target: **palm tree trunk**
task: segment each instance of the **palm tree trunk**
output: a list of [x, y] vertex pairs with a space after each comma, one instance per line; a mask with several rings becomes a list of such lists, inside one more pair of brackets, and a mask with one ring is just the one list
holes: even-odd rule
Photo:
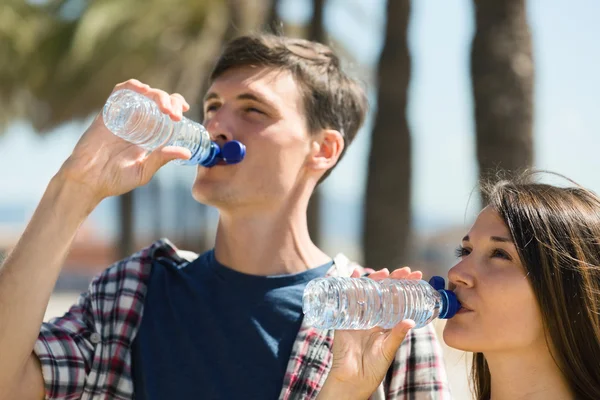
[[263, 31], [277, 34], [282, 30], [281, 21], [278, 12], [279, 0], [271, 0], [268, 11], [264, 20], [263, 27]]
[[309, 28], [308, 36], [309, 40], [315, 41], [323, 43], [326, 39], [326, 34], [324, 24], [324, 12], [325, 0], [312, 0], [313, 9], [313, 13], [311, 21]]
[[[307, 210], [307, 223], [310, 237], [317, 246], [322, 246], [321, 220], [322, 216], [322, 190], [318, 185], [314, 191], [310, 199]], [[326, 38], [323, 20], [323, 13], [325, 0], [313, 0], [313, 15], [309, 26], [308, 39], [314, 41], [324, 43]]]
[[408, 87], [410, 76], [410, 61], [407, 40], [407, 31], [410, 12], [410, 0], [387, 0], [387, 16], [384, 46], [380, 57], [378, 69], [378, 93], [377, 112], [372, 135], [369, 159], [363, 235], [363, 242], [365, 265], [376, 269], [385, 268], [396, 269], [406, 257], [406, 246], [411, 230], [411, 139], [406, 116]]
[[162, 185], [160, 183], [160, 179], [155, 176], [148, 184], [149, 191], [148, 192], [151, 197], [154, 210], [151, 217], [153, 219], [152, 224], [153, 222], [153, 235], [152, 240], [157, 240], [161, 238], [163, 234], [163, 228], [162, 224], [163, 216]]
[[119, 259], [122, 259], [132, 254], [135, 250], [134, 227], [134, 214], [133, 210], [134, 206], [134, 191], [131, 191], [118, 197], [119, 201], [119, 226], [118, 251]]
[[484, 1], [473, 0], [476, 22], [476, 30], [472, 44], [471, 61], [471, 74], [473, 87], [477, 150], [480, 179], [494, 179], [494, 173], [499, 169], [515, 172], [530, 167], [533, 163], [533, 98], [534, 72], [531, 34], [527, 22], [525, 0]]

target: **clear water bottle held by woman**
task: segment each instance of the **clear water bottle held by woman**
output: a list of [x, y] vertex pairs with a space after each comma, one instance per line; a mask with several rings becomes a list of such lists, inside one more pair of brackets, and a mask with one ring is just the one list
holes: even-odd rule
[[368, 278], [357, 278], [335, 277], [318, 278], [309, 282], [304, 291], [303, 298], [303, 310], [307, 324], [323, 329], [340, 329], [353, 330], [370, 329], [377, 326], [387, 329], [391, 328], [403, 320], [408, 319], [415, 321], [415, 328], [423, 327], [436, 318], [447, 319], [453, 317], [460, 308], [456, 295], [452, 291], [444, 289], [445, 283], [443, 277], [435, 276], [428, 282], [421, 280], [407, 280], [385, 279], [379, 282]]
[[108, 99], [103, 109], [103, 119], [106, 126], [112, 133], [151, 152], [160, 146], [177, 146], [187, 148], [191, 153], [190, 159], [186, 160], [178, 159], [173, 162], [180, 165], [195, 165], [199, 164], [206, 167], [211, 167], [222, 161], [227, 164], [236, 164], [244, 158], [246, 150], [244, 145], [237, 141], [230, 141], [225, 143], [222, 148], [210, 139], [210, 135], [202, 125], [183, 117], [181, 121], [175, 122], [167, 115], [162, 113], [155, 102], [141, 94], [127, 89], [123, 89], [114, 92]]

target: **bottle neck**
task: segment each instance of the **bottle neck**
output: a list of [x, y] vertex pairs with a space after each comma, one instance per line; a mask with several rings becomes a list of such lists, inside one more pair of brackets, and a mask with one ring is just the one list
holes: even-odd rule
[[449, 290], [441, 289], [437, 291], [441, 297], [441, 301], [439, 313], [438, 318], [443, 319], [447, 319], [453, 317], [460, 308], [460, 304], [457, 299], [455, 293]]

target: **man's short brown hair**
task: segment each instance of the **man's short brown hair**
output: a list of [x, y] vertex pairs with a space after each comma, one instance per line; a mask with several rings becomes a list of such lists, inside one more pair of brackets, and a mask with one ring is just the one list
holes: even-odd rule
[[[357, 82], [342, 71], [339, 58], [328, 46], [312, 41], [268, 34], [256, 34], [238, 37], [226, 45], [211, 74], [210, 81], [212, 82], [228, 70], [238, 67], [253, 65], [263, 67], [270, 67], [290, 72], [301, 89], [309, 132], [315, 133], [323, 129], [335, 129], [343, 135], [345, 145], [341, 158], [363, 124], [368, 106], [364, 90]], [[328, 176], [333, 168], [326, 172], [321, 180]]]

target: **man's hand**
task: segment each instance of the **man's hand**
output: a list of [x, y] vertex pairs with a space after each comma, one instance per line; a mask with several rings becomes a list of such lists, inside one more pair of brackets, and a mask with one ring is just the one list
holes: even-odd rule
[[[107, 197], [119, 195], [148, 183], [157, 170], [168, 162], [174, 159], [188, 159], [191, 155], [187, 149], [176, 147], [166, 147], [158, 149], [149, 154], [145, 150], [118, 137], [110, 132], [104, 124], [101, 113], [100, 113], [80, 139], [69, 158], [64, 163], [59, 174], [66, 181], [77, 184], [88, 192], [93, 201], [98, 202]], [[172, 120], [177, 121], [181, 120], [183, 112], [188, 110], [189, 106], [183, 97], [178, 94], [170, 95], [161, 90], [152, 88], [136, 80], [130, 80], [115, 86], [113, 92], [122, 89], [129, 89], [137, 92], [155, 101], [162, 112], [170, 116]]]
[[[0, 268], [0, 399], [27, 398], [41, 398], [43, 391], [42, 371], [36, 356], [32, 353], [49, 299], [73, 239], [79, 227], [98, 203], [106, 197], [121, 194], [147, 183], [159, 168], [170, 160], [190, 157], [189, 151], [182, 148], [162, 148], [148, 154], [142, 149], [112, 134], [105, 126], [100, 114], [80, 139], [70, 156], [49, 184], [28, 225], [18, 242]], [[162, 112], [167, 114], [174, 120], [180, 120], [183, 112], [190, 108], [181, 95], [171, 95], [133, 80], [115, 86], [114, 90], [131, 89], [148, 97], [156, 102]]]
[[[387, 330], [378, 327], [368, 330], [335, 330], [333, 346], [333, 363], [325, 384], [319, 395], [318, 400], [335, 399], [366, 399], [373, 393], [384, 378], [394, 358], [399, 347], [410, 329], [414, 327], [414, 322], [410, 320], [404, 320], [391, 329]], [[375, 280], [381, 280], [385, 278], [400, 279], [421, 279], [423, 274], [419, 271], [411, 272], [410, 268], [406, 267], [394, 271], [390, 274], [387, 269], [381, 270], [372, 274], [368, 277]], [[354, 271], [351, 277], [359, 277], [358, 271]]]

